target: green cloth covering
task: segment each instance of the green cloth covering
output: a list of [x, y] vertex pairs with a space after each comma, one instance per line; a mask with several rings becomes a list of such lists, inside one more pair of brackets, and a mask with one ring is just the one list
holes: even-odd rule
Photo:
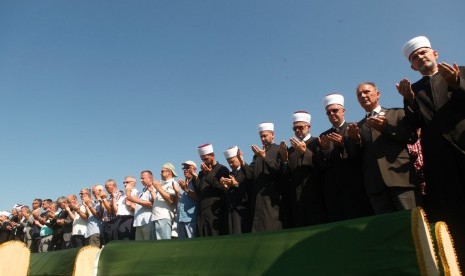
[[130, 242], [114, 241], [105, 246], [100, 255], [98, 271], [98, 275], [281, 275], [407, 275], [420, 275], [412, 234], [411, 210], [303, 228], [264, 233], [202, 238], [187, 240], [171, 240], [147, 242]]
[[44, 253], [35, 253], [31, 254], [30, 259], [29, 275], [72, 275], [76, 256], [79, 250], [78, 248], [73, 248], [75, 249], [70, 249], [57, 251], [53, 251]]

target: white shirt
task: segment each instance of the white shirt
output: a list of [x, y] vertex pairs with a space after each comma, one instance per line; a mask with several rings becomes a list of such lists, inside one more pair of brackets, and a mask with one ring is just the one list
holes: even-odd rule
[[[126, 196], [124, 195], [125, 196], [121, 196], [117, 202], [118, 209], [116, 215], [119, 216], [134, 215], [134, 212], [130, 210], [128, 206], [126, 204]], [[132, 197], [133, 196], [137, 195], [138, 191], [135, 189], [133, 189], [131, 193]]]
[[[136, 227], [145, 225], [151, 222], [152, 222], [152, 207], [148, 207], [140, 205], [141, 204], [136, 204], [134, 217], [134, 221], [133, 226]], [[139, 199], [145, 201], [151, 201], [152, 197], [150, 191], [146, 190], [138, 194]]]
[[[154, 199], [152, 211], [152, 220], [167, 219], [173, 219], [174, 217], [174, 206], [169, 204], [169, 203], [164, 200], [160, 193], [156, 192], [156, 198]], [[162, 189], [170, 195], [174, 195], [175, 193], [174, 189], [173, 189], [172, 185], [173, 181], [175, 185], [179, 185], [178, 184], [174, 179], [169, 179], [165, 181], [163, 180], [161, 181], [162, 187]]]
[[[82, 218], [77, 211], [76, 213], [75, 211], [75, 217], [73, 221], [72, 234], [73, 235], [85, 235], [87, 230], [87, 221]], [[80, 206], [79, 208], [82, 213], [86, 213], [86, 209], [85, 206], [81, 205]]]

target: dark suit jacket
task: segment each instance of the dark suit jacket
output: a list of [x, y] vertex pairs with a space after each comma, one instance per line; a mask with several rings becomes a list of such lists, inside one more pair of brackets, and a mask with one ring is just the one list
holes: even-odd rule
[[361, 143], [361, 148], [363, 157], [364, 180], [367, 193], [370, 194], [381, 192], [385, 186], [390, 187], [415, 187], [415, 177], [413, 165], [410, 160], [407, 148], [407, 143], [414, 143], [417, 139], [416, 133], [408, 123], [403, 109], [388, 109], [382, 108], [381, 111], [389, 122], [382, 132], [370, 128], [365, 124], [366, 119], [361, 120], [358, 124], [360, 129]]

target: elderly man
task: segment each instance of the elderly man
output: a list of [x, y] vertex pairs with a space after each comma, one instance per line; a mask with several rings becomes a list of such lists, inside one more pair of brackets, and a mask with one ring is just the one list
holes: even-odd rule
[[224, 187], [220, 182], [221, 177], [228, 177], [229, 171], [225, 166], [221, 164], [216, 160], [212, 144], [205, 144], [198, 147], [198, 153], [203, 163], [201, 165], [201, 170], [195, 183], [195, 189], [198, 196], [199, 207], [198, 211], [197, 230], [197, 235], [201, 237], [210, 236], [224, 235], [228, 233], [228, 226], [227, 222], [228, 214], [227, 210], [226, 193]]
[[397, 87], [398, 91], [404, 98], [405, 110], [415, 127], [421, 128], [422, 137], [421, 142], [424, 160], [424, 173], [426, 185], [425, 208], [430, 221], [445, 221], [448, 225], [455, 242], [460, 260], [464, 270], [465, 256], [465, 120], [465, 66], [450, 65], [444, 62], [438, 62], [438, 52], [432, 48], [429, 39], [423, 36], [419, 36], [408, 41], [403, 48], [403, 54], [410, 63], [410, 68], [422, 74], [422, 79], [412, 84], [406, 79], [401, 80]]
[[229, 228], [229, 234], [236, 234], [247, 233], [251, 231], [250, 199], [252, 187], [252, 176], [246, 174], [242, 167], [244, 164], [243, 156], [240, 150], [237, 146], [234, 146], [225, 151], [224, 154], [225, 158], [231, 169], [230, 177], [222, 177], [220, 180], [221, 184], [227, 189], [227, 200], [229, 208], [228, 222]]
[[[85, 234], [87, 230], [87, 223], [88, 215], [87, 210], [84, 204], [79, 204], [77, 197], [73, 194], [68, 196], [69, 207], [72, 211], [68, 213], [70, 217], [73, 221], [72, 234], [70, 244], [72, 248], [82, 248], [85, 244]], [[81, 198], [81, 202], [83, 203], [85, 198], [90, 197], [90, 190], [86, 188], [82, 188], [79, 194]]]
[[102, 231], [103, 237], [103, 244], [106, 244], [112, 240], [118, 240], [117, 229], [116, 231], [117, 226], [117, 222], [116, 211], [113, 210], [113, 203], [114, 201], [118, 202], [121, 197], [123, 197], [123, 192], [118, 189], [115, 179], [108, 179], [105, 184], [105, 188], [108, 194], [109, 194], [109, 198], [107, 198], [107, 194], [103, 191], [100, 193], [101, 198], [99, 202], [104, 209], [102, 221], [103, 221]]
[[274, 124], [270, 122], [266, 122], [258, 125], [258, 131], [260, 139], [262, 143], [262, 147], [255, 145], [251, 146], [254, 155], [252, 163], [243, 169], [250, 170], [247, 174], [253, 175], [253, 194], [251, 199], [253, 206], [253, 219], [252, 232], [257, 232], [279, 230], [283, 228], [284, 211], [281, 208], [283, 191], [284, 190], [281, 171], [282, 170], [281, 157], [279, 153], [279, 146], [274, 143]]
[[153, 202], [154, 200], [151, 194], [150, 190], [154, 189], [152, 185], [153, 181], [153, 173], [149, 170], [145, 170], [141, 172], [140, 178], [141, 182], [144, 187], [142, 191], [136, 195], [131, 195], [132, 191], [126, 194], [126, 199], [134, 203], [135, 203], [134, 221], [133, 225], [135, 228], [135, 240], [153, 240], [153, 227], [152, 214]]
[[178, 199], [177, 210], [177, 225], [178, 237], [179, 239], [192, 238], [196, 236], [197, 208], [198, 195], [195, 192], [194, 184], [198, 176], [196, 172], [197, 167], [194, 161], [189, 160], [182, 163], [185, 180], [181, 179], [178, 180], [179, 186], [174, 186], [175, 191]]
[[174, 187], [179, 185], [174, 179], [177, 175], [174, 166], [170, 163], [165, 163], [162, 167], [160, 175], [161, 177], [161, 182], [154, 180], [152, 184], [154, 189], [149, 190], [153, 199], [152, 217], [153, 223], [154, 236], [156, 240], [171, 239], [174, 214], [174, 208], [177, 204]]
[[354, 141], [361, 144], [365, 187], [374, 213], [379, 214], [412, 208], [416, 206], [419, 194], [416, 185], [414, 168], [408, 153], [407, 144], [415, 142], [417, 138], [415, 130], [411, 128], [406, 119], [403, 109], [390, 109], [382, 108], [379, 103], [380, 93], [374, 83], [364, 82], [357, 85], [356, 96], [361, 106], [366, 112], [366, 117], [357, 124], [350, 124], [348, 132], [349, 137]]
[[345, 112], [344, 103], [344, 97], [340, 94], [333, 93], [324, 97], [323, 104], [328, 119], [331, 124], [331, 128], [320, 134], [319, 141], [322, 149], [322, 153], [319, 157], [324, 168], [322, 172], [324, 186], [323, 190], [325, 205], [329, 221], [335, 221], [365, 216], [372, 214], [370, 205], [363, 182], [362, 159], [352, 154], [354, 147], [358, 147], [354, 141], [348, 138], [347, 133], [347, 129], [350, 123], [346, 122], [344, 116]]
[[305, 111], [297, 111], [292, 114], [293, 127], [292, 128], [296, 136], [290, 139], [290, 145], [289, 149], [283, 140], [280, 144], [280, 154], [284, 163], [284, 172], [286, 177], [290, 183], [288, 191], [290, 198], [291, 213], [293, 220], [293, 226], [297, 227], [318, 224], [326, 221], [323, 199], [322, 188], [317, 156], [318, 150], [318, 139], [311, 136], [310, 132], [311, 126], [311, 115]]
[[83, 200], [83, 204], [85, 207], [88, 215], [87, 224], [87, 229], [85, 235], [86, 240], [86, 244], [95, 246], [99, 247], [102, 245], [101, 238], [101, 233], [100, 231], [102, 223], [103, 212], [103, 208], [98, 200], [101, 199], [101, 193], [103, 190], [103, 185], [95, 184], [92, 188], [92, 193], [95, 200], [94, 200], [88, 195], [84, 196]]

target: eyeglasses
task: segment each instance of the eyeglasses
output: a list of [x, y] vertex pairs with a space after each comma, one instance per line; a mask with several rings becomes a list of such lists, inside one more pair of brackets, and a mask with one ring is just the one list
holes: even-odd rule
[[308, 126], [309, 125], [299, 125], [295, 126], [291, 129], [293, 129], [293, 131], [299, 130], [302, 131], [304, 128]]
[[168, 172], [170, 171], [168, 170], [163, 170], [162, 168], [161, 173]]
[[134, 181], [124, 181], [123, 184], [127, 184], [132, 182]]
[[340, 109], [331, 109], [326, 111], [326, 115], [328, 115], [335, 114], [339, 112], [339, 110], [342, 110]]

